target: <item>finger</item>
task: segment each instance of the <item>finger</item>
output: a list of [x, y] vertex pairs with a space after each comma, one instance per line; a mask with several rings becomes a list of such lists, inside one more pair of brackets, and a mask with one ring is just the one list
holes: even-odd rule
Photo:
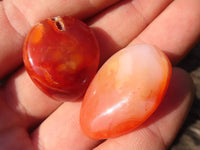
[[159, 16], [132, 42], [133, 45], [137, 43], [148, 43], [154, 45], [155, 45], [164, 51], [175, 65], [178, 62], [187, 54], [190, 49], [199, 38], [200, 36], [200, 11], [199, 7], [200, 5], [200, 1], [198, 0], [182, 1], [184, 0], [177, 0], [172, 2], [169, 7]]
[[[196, 40], [198, 40], [200, 32], [200, 20], [199, 22], [200, 14], [200, 10], [198, 6], [200, 5], [200, 1], [198, 0], [185, 1], [179, 0], [173, 1], [160, 1], [155, 4], [155, 2], [134, 0], [136, 1], [126, 1], [119, 4], [116, 7], [112, 8], [98, 17], [94, 20], [92, 20], [92, 26], [96, 32], [97, 37], [99, 41], [102, 51], [104, 54], [101, 59], [102, 63], [115, 52], [123, 47], [133, 40], [132, 44], [141, 43], [147, 43], [155, 45], [166, 52], [170, 58], [173, 63], [177, 63], [190, 49], [191, 45], [195, 43]], [[142, 31], [145, 29], [144, 33]]]
[[17, 127], [13, 127], [15, 128], [5, 129], [2, 131], [1, 130], [0, 138], [1, 150], [34, 150], [30, 139], [28, 133], [23, 128]]
[[23, 68], [17, 72], [9, 79], [5, 85], [4, 84], [3, 91], [4, 97], [7, 103], [14, 112], [17, 112], [20, 116], [22, 120], [20, 124], [28, 128], [29, 128], [36, 124], [42, 120], [51, 113], [60, 105], [63, 103], [59, 102], [58, 102], [49, 97], [39, 90], [34, 84], [31, 80], [24, 68]]
[[1, 18], [0, 27], [1, 28], [0, 35], [0, 42], [1, 40], [0, 49], [0, 66], [1, 70], [0, 75], [0, 79], [18, 67], [22, 62], [22, 49], [24, 37], [33, 25], [45, 18], [60, 15], [71, 15], [79, 18], [83, 18], [88, 17], [93, 15], [99, 11], [115, 3], [120, 0], [112, 0], [108, 1], [104, 0], [72, 0], [68, 1], [58, 0], [52, 0], [47, 2], [40, 0], [31, 1], [21, 0], [7, 0], [0, 2], [0, 20]]
[[55, 150], [60, 149], [64, 149], [83, 150], [87, 150], [91, 149], [100, 143], [102, 141], [94, 140], [90, 139], [84, 135], [80, 129], [79, 120], [79, 115], [81, 104], [81, 102], [66, 102], [60, 107], [50, 116], [41, 124], [37, 130], [36, 129], [32, 135], [32, 137], [33, 143], [36, 149], [40, 150], [41, 149]]
[[[17, 0], [13, 1], [11, 0], [7, 0], [5, 7], [7, 7], [7, 5], [13, 5], [13, 10], [15, 6], [18, 10], [15, 11], [20, 11], [24, 16], [27, 21], [32, 25], [33, 25], [42, 19], [52, 16], [54, 16], [61, 15], [61, 16], [65, 15], [74, 16], [82, 19], [93, 15], [103, 9], [119, 1], [120, 0], [112, 0], [108, 1], [104, 0], [73, 0], [68, 1], [58, 0], [52, 0], [47, 3], [46, 1], [40, 0], [33, 1]], [[12, 17], [13, 11], [12, 13], [10, 9], [6, 12], [8, 13], [8, 17]], [[31, 10], [30, 8], [31, 5]]]
[[4, 10], [2, 3], [1, 1], [0, 4], [0, 21], [1, 19], [0, 26], [1, 30], [0, 31], [0, 68], [1, 68], [0, 75], [0, 80], [13, 70], [17, 68], [15, 67], [18, 66], [22, 63], [22, 53], [21, 55], [22, 44], [21, 44], [23, 39], [14, 29], [10, 24], [9, 21], [6, 16]]
[[126, 0], [117, 4], [106, 11], [102, 13], [96, 17], [91, 19], [89, 23], [95, 32], [99, 42], [102, 53], [101, 58], [101, 64], [107, 60], [111, 55], [128, 44], [154, 20], [171, 2], [173, 0], [158, 1], [150, 0]]
[[172, 77], [169, 88], [165, 97], [155, 113], [140, 127], [132, 132], [126, 135], [117, 138], [109, 139], [97, 147], [95, 150], [109, 149], [110, 150], [125, 150], [123, 149], [130, 150], [165, 150], [171, 144], [183, 122], [188, 112], [192, 102], [193, 96], [193, 85], [191, 80], [188, 74], [184, 71], [175, 67], [173, 70]]

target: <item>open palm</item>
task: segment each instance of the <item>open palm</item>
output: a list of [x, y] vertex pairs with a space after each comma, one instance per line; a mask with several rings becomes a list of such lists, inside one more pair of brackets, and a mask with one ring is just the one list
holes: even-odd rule
[[41, 92], [31, 81], [22, 65], [22, 49], [25, 36], [33, 25], [48, 17], [70, 15], [86, 21], [94, 31], [99, 42], [101, 50], [101, 65], [114, 53], [128, 45], [133, 45], [139, 43], [145, 43], [155, 45], [165, 52], [173, 64], [178, 63], [188, 52], [190, 48], [198, 39], [200, 35], [200, 0], [104, 0], [53, 0], [49, 1], [43, 0], [2, 0], [0, 4], [0, 79], [5, 78], [9, 73], [10, 75], [6, 82], [0, 88], [0, 150], [31, 150], [35, 149], [42, 150], [88, 150], [92, 149], [101, 150], [164, 150], [171, 144], [186, 116], [192, 101], [193, 91], [192, 87], [192, 82], [187, 73], [178, 68], [173, 68], [172, 78], [170, 86], [164, 99], [156, 112], [139, 128], [133, 132], [116, 138], [104, 140], [103, 141], [90, 139], [84, 135], [80, 129], [79, 122], [79, 112], [82, 101], [68, 102], [63, 103], [54, 101]]

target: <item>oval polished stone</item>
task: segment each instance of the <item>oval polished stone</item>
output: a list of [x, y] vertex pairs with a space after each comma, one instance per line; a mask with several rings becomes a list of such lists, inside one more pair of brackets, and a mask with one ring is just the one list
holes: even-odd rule
[[163, 52], [149, 45], [137, 45], [128, 47], [118, 52], [107, 61], [98, 72], [89, 87], [84, 98], [80, 113], [80, 124], [84, 133], [91, 138], [96, 139], [102, 139], [111, 138], [122, 135], [131, 131], [140, 125], [156, 110], [165, 94], [169, 84], [171, 75], [171, 65], [168, 59]]
[[50, 18], [45, 20], [33, 27], [29, 34], [27, 36], [24, 44], [23, 55], [24, 63], [27, 71], [34, 83], [45, 93], [49, 96], [57, 100], [61, 100], [65, 101], [70, 100], [75, 100], [83, 95], [90, 82], [94, 76], [98, 68], [99, 60], [99, 47], [96, 39], [91, 29], [85, 24], [79, 20], [74, 18], [65, 16], [66, 17], [58, 17]]

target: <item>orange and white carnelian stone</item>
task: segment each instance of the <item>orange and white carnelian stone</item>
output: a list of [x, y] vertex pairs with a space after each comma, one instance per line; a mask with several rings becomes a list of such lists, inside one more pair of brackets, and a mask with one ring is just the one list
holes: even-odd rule
[[115, 137], [129, 132], [144, 122], [157, 108], [166, 92], [171, 76], [171, 65], [165, 54], [161, 51], [149, 45], [137, 45], [128, 47], [120, 51], [110, 58], [102, 67], [96, 75], [89, 87], [84, 98], [80, 114], [80, 121], [81, 127], [85, 134], [94, 139], [102, 139]]

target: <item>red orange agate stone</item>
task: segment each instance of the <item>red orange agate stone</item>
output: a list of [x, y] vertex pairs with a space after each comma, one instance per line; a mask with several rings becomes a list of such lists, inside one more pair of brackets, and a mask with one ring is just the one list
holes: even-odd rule
[[71, 17], [53, 17], [45, 20], [33, 27], [29, 34], [27, 36], [24, 45], [23, 54], [23, 58], [26, 69], [31, 78], [36, 85], [44, 92], [49, 96], [53, 97], [57, 100], [74, 100], [82, 96], [96, 72], [98, 67], [99, 61], [99, 47], [96, 39], [91, 29], [87, 25], [80, 21]]
[[84, 133], [91, 138], [96, 139], [102, 139], [111, 138], [122, 135], [131, 131], [143, 123], [155, 111], [165, 94], [170, 81], [171, 73], [171, 65], [168, 59], [163, 52], [149, 45], [137, 45], [135, 46], [130, 46], [118, 52], [107, 61], [101, 68], [95, 76], [86, 92], [80, 113], [80, 124]]

